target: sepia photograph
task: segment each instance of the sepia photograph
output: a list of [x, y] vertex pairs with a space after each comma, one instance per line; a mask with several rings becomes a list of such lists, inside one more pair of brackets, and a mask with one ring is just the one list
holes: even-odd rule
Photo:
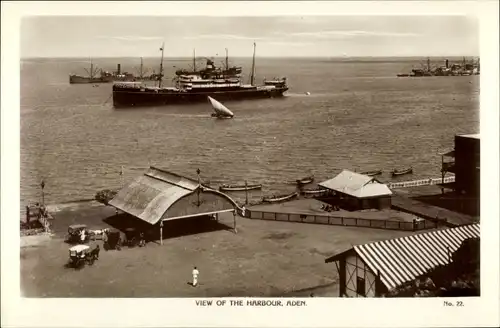
[[365, 14], [225, 15], [221, 16], [157, 14], [82, 15], [75, 11], [72, 15], [30, 15], [21, 17], [19, 31], [19, 208], [20, 228], [19, 279], [21, 297], [30, 299], [195, 298], [197, 306], [227, 303], [246, 307], [308, 307], [314, 299], [373, 298], [439, 298], [439, 307], [460, 307], [472, 298], [483, 296], [485, 282], [481, 280], [481, 213], [481, 144], [484, 138], [480, 117], [481, 73], [480, 21], [477, 15], [369, 15]]

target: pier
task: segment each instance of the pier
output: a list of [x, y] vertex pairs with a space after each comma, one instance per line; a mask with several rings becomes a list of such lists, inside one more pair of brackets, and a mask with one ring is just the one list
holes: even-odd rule
[[443, 179], [441, 178], [434, 178], [415, 180], [409, 181], [395, 182], [387, 183], [387, 186], [391, 189], [401, 188], [418, 187], [418, 186], [435, 185], [446, 184], [455, 182], [455, 176], [451, 176]]

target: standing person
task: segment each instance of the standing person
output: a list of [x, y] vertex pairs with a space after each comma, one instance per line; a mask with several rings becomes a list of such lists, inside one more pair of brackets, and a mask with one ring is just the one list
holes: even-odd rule
[[196, 265], [192, 271], [193, 281], [192, 285], [194, 286], [192, 287], [196, 287], [198, 284], [198, 280], [199, 270], [198, 272]]

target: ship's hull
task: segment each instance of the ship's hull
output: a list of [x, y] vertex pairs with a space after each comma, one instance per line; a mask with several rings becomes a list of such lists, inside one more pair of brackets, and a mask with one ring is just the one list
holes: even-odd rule
[[90, 84], [101, 83], [124, 82], [145, 82], [156, 81], [153, 79], [148, 78], [132, 77], [124, 77], [106, 76], [97, 78], [93, 78], [80, 76], [69, 76], [69, 84]]
[[219, 91], [211, 90], [207, 90], [202, 92], [198, 91], [166, 91], [160, 90], [157, 92], [150, 90], [146, 90], [122, 88], [113, 86], [113, 104], [115, 108], [127, 107], [155, 106], [177, 104], [184, 104], [206, 102], [208, 96], [221, 101], [256, 99], [282, 97], [284, 93], [288, 90], [288, 87], [270, 89], [254, 88], [241, 88], [230, 90]]
[[97, 78], [86, 77], [78, 76], [70, 76], [69, 79], [69, 83], [72, 84], [86, 84], [105, 83], [109, 83], [113, 82], [112, 79], [107, 78], [103, 77]]

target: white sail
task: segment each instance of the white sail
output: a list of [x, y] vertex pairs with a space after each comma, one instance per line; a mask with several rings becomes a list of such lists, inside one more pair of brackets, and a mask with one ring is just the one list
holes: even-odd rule
[[219, 102], [209, 96], [208, 98], [216, 114], [222, 116], [226, 116], [233, 117], [234, 115], [229, 109]]

